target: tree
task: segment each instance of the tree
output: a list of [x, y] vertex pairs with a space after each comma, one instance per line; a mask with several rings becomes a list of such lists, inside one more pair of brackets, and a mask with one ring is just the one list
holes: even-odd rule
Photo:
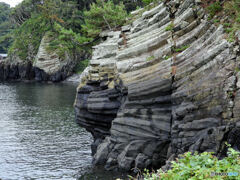
[[98, 0], [90, 6], [90, 10], [88, 11], [84, 11], [85, 23], [86, 24], [82, 26], [84, 32], [86, 32], [89, 37], [94, 38], [99, 35], [101, 31], [109, 29], [110, 30], [114, 30], [124, 24], [125, 21], [127, 16], [127, 11], [126, 13], [125, 7], [122, 2], [118, 5], [115, 5], [112, 0], [110, 0], [106, 2], [103, 0]]
[[144, 6], [143, 5], [142, 0], [113, 0], [114, 4], [119, 4], [121, 2], [124, 4], [127, 11], [128, 12], [130, 12], [134, 10], [138, 7]]
[[14, 27], [10, 21], [9, 15], [10, 15], [11, 10], [9, 5], [5, 3], [1, 3], [0, 1], [0, 53], [6, 53], [6, 50], [9, 46], [12, 41], [12, 39], [10, 33]]
[[55, 22], [62, 23], [64, 23], [63, 19], [60, 18], [61, 9], [62, 5], [62, 1], [60, 0], [44, 0], [42, 4], [38, 5], [38, 6], [40, 10], [41, 15], [46, 19], [50, 26], [53, 31], [53, 26]]

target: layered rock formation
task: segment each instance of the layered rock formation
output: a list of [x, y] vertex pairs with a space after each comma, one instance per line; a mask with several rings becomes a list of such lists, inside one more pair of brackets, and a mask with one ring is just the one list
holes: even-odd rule
[[49, 44], [50, 40], [48, 36], [44, 36], [42, 40], [37, 54], [33, 63], [30, 61], [23, 61], [16, 57], [12, 57], [10, 61], [10, 58], [5, 61], [1, 61], [0, 64], [0, 81], [13, 80], [28, 80], [45, 81], [49, 81], [58, 82], [64, 80], [71, 75], [76, 64], [76, 60], [73, 60], [67, 53], [62, 61], [61, 59], [55, 52], [51, 52], [47, 51], [47, 48]]
[[62, 59], [58, 56], [56, 52], [49, 52], [47, 49], [51, 40], [47, 35], [45, 35], [42, 40], [37, 54], [33, 65], [40, 70], [36, 74], [36, 79], [39, 80], [43, 79], [44, 80], [56, 81], [60, 81], [65, 79], [71, 75], [74, 67], [75, 67], [76, 63], [76, 61], [72, 60], [69, 55], [65, 52], [65, 57]]
[[93, 160], [94, 165], [104, 165], [107, 170], [115, 169], [128, 171], [132, 168], [158, 168], [164, 165], [168, 159], [172, 159], [178, 155], [187, 151], [212, 151], [221, 156], [225, 154], [224, 144], [225, 140], [232, 144], [235, 149], [240, 150], [240, 123], [239, 119], [240, 113], [240, 80], [238, 51], [239, 47], [228, 42], [222, 26], [217, 27], [209, 21], [203, 9], [193, 0], [184, 0], [180, 1], [164, 1], [154, 8], [141, 14], [131, 25], [122, 27], [122, 32], [106, 32], [101, 35], [105, 41], [94, 47], [93, 56], [87, 71], [82, 79], [77, 91], [75, 106], [77, 122], [91, 132], [94, 138], [92, 146]]

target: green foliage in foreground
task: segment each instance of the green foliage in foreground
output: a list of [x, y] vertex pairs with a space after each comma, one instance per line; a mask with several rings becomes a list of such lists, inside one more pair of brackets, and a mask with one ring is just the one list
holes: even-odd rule
[[[220, 180], [224, 179], [228, 180], [235, 179], [240, 179], [240, 153], [229, 147], [227, 154], [228, 156], [221, 160], [216, 157], [210, 152], [205, 152], [200, 154], [196, 153], [193, 154], [190, 152], [185, 153], [181, 158], [176, 160], [172, 162], [172, 169], [164, 173], [161, 169], [156, 173], [150, 173], [146, 169], [144, 176], [144, 180], [178, 180]], [[220, 176], [216, 175], [211, 177], [211, 173], [215, 173], [236, 173], [231, 176]], [[238, 176], [232, 176], [237, 175], [238, 172]]]

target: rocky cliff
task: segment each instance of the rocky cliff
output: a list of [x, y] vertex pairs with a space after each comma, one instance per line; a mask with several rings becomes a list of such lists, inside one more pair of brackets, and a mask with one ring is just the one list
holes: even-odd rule
[[51, 81], [56, 82], [64, 80], [71, 75], [76, 64], [76, 60], [72, 58], [66, 53], [64, 58], [62, 59], [58, 56], [56, 52], [51, 52], [47, 50], [47, 48], [51, 40], [46, 36], [44, 36], [39, 47], [38, 52], [33, 61], [24, 61], [17, 57], [10, 57], [5, 61], [0, 61], [0, 81], [13, 80], [28, 80], [47, 81]]
[[182, 0], [178, 1], [164, 1], [152, 9], [136, 15], [136, 19], [131, 25], [122, 27], [122, 31], [116, 32], [105, 32], [101, 34], [104, 41], [93, 48], [93, 56], [89, 66], [81, 80], [78, 90], [75, 104], [76, 118], [79, 125], [84, 127], [95, 137], [92, 145], [93, 163], [97, 165], [104, 165], [107, 170], [115, 169], [128, 171], [132, 168], [159, 168], [179, 154], [189, 151], [213, 151], [219, 156], [224, 156], [225, 151], [224, 142], [228, 141], [235, 149], [240, 150], [240, 78], [239, 67], [240, 59], [238, 55], [239, 48], [236, 44], [227, 42], [223, 26], [216, 26], [208, 20], [208, 16], [195, 0]]

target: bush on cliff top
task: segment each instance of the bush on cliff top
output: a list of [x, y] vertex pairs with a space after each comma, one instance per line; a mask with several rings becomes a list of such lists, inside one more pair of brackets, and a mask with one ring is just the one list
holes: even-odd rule
[[88, 37], [94, 38], [100, 34], [103, 30], [114, 30], [124, 24], [125, 21], [127, 16], [127, 12], [126, 12], [124, 4], [122, 2], [118, 5], [115, 5], [112, 0], [110, 0], [106, 2], [103, 0], [98, 0], [90, 6], [90, 10], [84, 12], [85, 19], [85, 23], [86, 24], [82, 25], [83, 31], [85, 31], [86, 32]]
[[[23, 60], [33, 60], [30, 58], [33, 58], [35, 54], [36, 55], [42, 38], [45, 33], [46, 32], [50, 30], [50, 28], [46, 21], [42, 16], [38, 15], [34, 15], [29, 19], [22, 24], [19, 28], [15, 29], [14, 36], [14, 41], [10, 48], [9, 47], [8, 53], [10, 56], [14, 54], [16, 54]], [[26, 59], [29, 58], [31, 59]]]
[[[187, 180], [185, 179], [192, 180], [201, 180], [199, 179], [206, 180], [204, 179], [210, 180], [233, 179], [240, 179], [240, 153], [229, 147], [227, 154], [228, 156], [221, 160], [216, 157], [210, 152], [205, 152], [200, 154], [196, 153], [192, 154], [190, 151], [184, 154], [177, 160], [172, 162], [172, 169], [164, 173], [161, 169], [156, 173], [150, 173], [147, 170], [144, 175], [144, 179], [147, 180]], [[212, 173], [229, 173], [228, 175], [222, 174], [223, 175], [217, 174]]]

